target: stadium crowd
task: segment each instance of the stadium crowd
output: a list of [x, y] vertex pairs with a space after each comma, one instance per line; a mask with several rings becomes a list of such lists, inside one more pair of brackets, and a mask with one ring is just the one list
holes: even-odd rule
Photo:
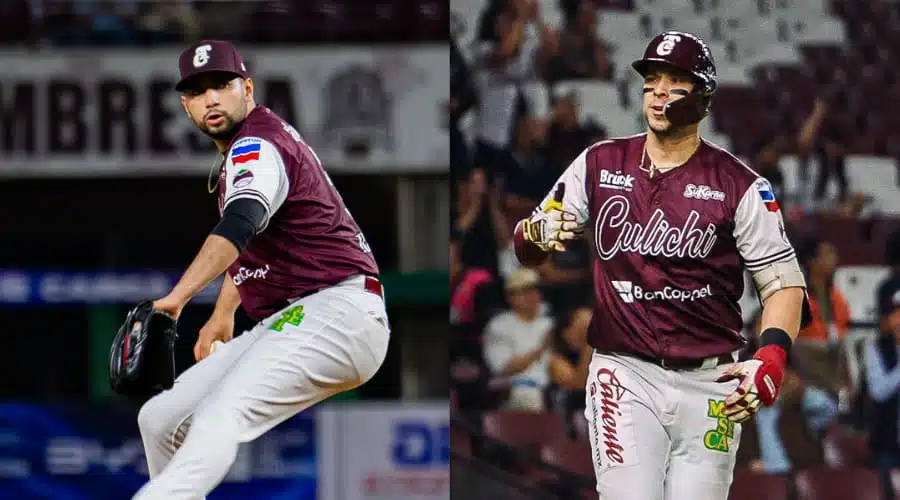
[[0, 4], [0, 42], [8, 44], [23, 44], [35, 47], [52, 46], [86, 46], [149, 45], [206, 39], [229, 39], [258, 44], [315, 43], [406, 43], [445, 40], [448, 21], [447, 3], [436, 0], [360, 2], [349, 0], [322, 0], [298, 2], [282, 0], [185, 0], [181, 1], [131, 0], [10, 0]]
[[[456, 24], [452, 34], [450, 119], [454, 209], [451, 232], [451, 322], [454, 328], [451, 381], [457, 422], [478, 439], [490, 434], [483, 417], [497, 409], [560, 416], [569, 438], [586, 444], [584, 388], [591, 352], [585, 338], [593, 301], [587, 242], [581, 241], [535, 268], [523, 268], [512, 253], [512, 226], [534, 208], [567, 166], [585, 147], [608, 136], [604, 123], [584, 117], [580, 96], [568, 83], [581, 80], [617, 81], [632, 68], [616, 68], [612, 62], [613, 40], [603, 40], [602, 3], [595, 0], [487, 0], [476, 26]], [[822, 463], [853, 463], [879, 470], [885, 498], [894, 498], [889, 471], [900, 467], [898, 432], [900, 389], [897, 341], [900, 337], [900, 228], [896, 214], [882, 213], [878, 202], [848, 176], [844, 161], [852, 148], [834, 124], [843, 102], [829, 91], [814, 100], [794, 127], [765, 130], [752, 138], [752, 147], [743, 159], [775, 186], [790, 237], [806, 274], [814, 321], [799, 333], [780, 400], [745, 427], [738, 466], [760, 473], [785, 474]], [[857, 343], [851, 307], [856, 301], [834, 281], [836, 273], [843, 264], [887, 266], [891, 269], [863, 293], [875, 295], [862, 301], [875, 304], [876, 325], [869, 325], [870, 342]], [[752, 354], [758, 316], [751, 309], [744, 334]], [[528, 89], [536, 83], [546, 88], [549, 102], [537, 102]], [[546, 23], [547, 8], [557, 8], [558, 25]], [[783, 158], [795, 157], [799, 168], [783, 171]], [[475, 30], [468, 45], [460, 42], [463, 29]], [[786, 182], [806, 188], [788, 192]], [[469, 447], [472, 436], [459, 438]], [[582, 470], [593, 478], [590, 464]], [[900, 177], [882, 182], [900, 184]]]

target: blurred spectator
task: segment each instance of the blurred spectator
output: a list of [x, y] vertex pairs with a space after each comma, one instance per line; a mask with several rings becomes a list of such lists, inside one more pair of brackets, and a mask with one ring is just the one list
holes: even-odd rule
[[768, 473], [788, 473], [791, 469], [791, 463], [778, 430], [778, 420], [787, 407], [799, 407], [809, 429], [815, 434], [820, 434], [827, 426], [836, 422], [840, 409], [839, 400], [849, 400], [846, 359], [840, 342], [846, 335], [850, 320], [849, 306], [843, 296], [833, 283], [833, 275], [838, 263], [837, 251], [832, 243], [813, 236], [797, 245], [798, 258], [805, 270], [812, 318], [811, 323], [801, 330], [791, 350], [790, 368], [786, 372], [781, 396], [775, 405], [760, 410], [756, 417], [761, 459], [754, 466]]
[[553, 345], [549, 368], [551, 383], [551, 400], [555, 410], [564, 415], [569, 426], [571, 434], [586, 436], [586, 421], [582, 412], [585, 407], [586, 399], [585, 388], [593, 350], [587, 341], [587, 333], [593, 310], [588, 307], [580, 307], [560, 315], [553, 337]]
[[878, 318], [880, 330], [884, 332], [891, 332], [900, 326], [900, 230], [890, 235], [886, 243], [885, 254], [886, 263], [891, 269], [890, 274], [879, 284], [876, 294], [876, 299], [878, 306]]
[[472, 72], [456, 41], [455, 37], [451, 37], [450, 44], [450, 67], [451, 71], [450, 90], [448, 109], [451, 161], [453, 176], [458, 179], [468, 175], [471, 166], [469, 149], [460, 127], [460, 120], [476, 103], [477, 99]]
[[551, 114], [545, 120], [527, 116], [520, 120], [517, 146], [514, 158], [518, 169], [512, 173], [516, 180], [509, 183], [507, 205], [511, 217], [517, 220], [527, 216], [540, 200], [551, 190], [553, 185], [568, 165], [590, 145], [606, 138], [606, 130], [600, 125], [592, 121], [582, 125], [580, 120], [579, 101], [577, 91], [566, 89], [558, 89], [557, 96], [553, 98]]
[[559, 36], [559, 50], [547, 60], [542, 72], [545, 79], [550, 83], [568, 79], [590, 79], [613, 80], [613, 67], [609, 57], [609, 51], [606, 45], [597, 34], [597, 28], [599, 12], [595, 0], [585, 0], [567, 1], [563, 0], [561, 4], [565, 24]]
[[804, 265], [813, 320], [807, 327], [801, 330], [798, 340], [836, 345], [846, 334], [850, 319], [850, 311], [846, 300], [834, 284], [833, 276], [838, 264], [839, 257], [835, 245], [831, 242], [811, 235], [798, 246], [797, 253], [802, 266]]
[[[844, 143], [845, 134], [839, 117], [832, 115], [825, 117], [828, 108], [846, 109], [848, 98], [844, 90], [840, 90], [825, 97], [826, 103], [821, 104], [822, 124], [816, 127], [820, 132], [815, 134], [811, 144], [812, 154], [817, 159], [819, 175], [812, 193], [812, 201], [815, 205], [819, 206], [827, 202], [826, 197], [829, 181], [834, 177], [838, 187], [838, 199], [833, 201], [839, 202], [847, 198], [849, 187], [845, 167], [845, 159], [848, 149]], [[808, 160], [801, 170], [802, 177], [801, 184], [807, 185], [809, 165]]]
[[[815, 144], [827, 111], [827, 107], [824, 100], [816, 99], [813, 109], [803, 122], [795, 138], [781, 134], [764, 138], [754, 150], [758, 152], [753, 160], [753, 165], [757, 172], [771, 182], [779, 199], [786, 200], [784, 189], [785, 179], [778, 162], [784, 155], [790, 153], [793, 149], [802, 158], [808, 158]], [[800, 186], [806, 186], [806, 168], [800, 170]]]
[[548, 162], [546, 143], [547, 131], [547, 122], [543, 119], [526, 115], [519, 122], [513, 153], [515, 168], [509, 170], [506, 174], [506, 192], [510, 195], [507, 201], [511, 209], [519, 215], [530, 212], [539, 202], [548, 191], [548, 189], [558, 177], [557, 173]]
[[537, 268], [542, 281], [547, 302], [560, 309], [571, 307], [571, 304], [583, 304], [585, 297], [593, 297], [593, 293], [590, 269], [590, 246], [586, 238], [578, 238], [567, 245], [565, 252], [555, 253]]
[[472, 170], [469, 179], [459, 184], [453, 231], [455, 239], [459, 239], [461, 245], [460, 254], [462, 263], [467, 266], [484, 268], [496, 273], [498, 268], [498, 250], [508, 248], [513, 234], [502, 206], [503, 198], [502, 192], [503, 186], [502, 180], [498, 179], [493, 186], [489, 185], [486, 173], [483, 169], [477, 168]]
[[[550, 152], [549, 163], [554, 170], [553, 175], [555, 181], [568, 165], [590, 145], [607, 138], [607, 131], [602, 125], [592, 120], [582, 123], [580, 110], [581, 106], [580, 98], [577, 92], [560, 84], [555, 88], [552, 111], [547, 134], [547, 142]], [[552, 180], [550, 185], [544, 186], [548, 192], [552, 184]]]
[[801, 329], [791, 351], [791, 364], [808, 386], [823, 390], [832, 398], [848, 401], [851, 396], [847, 393], [849, 385], [845, 350], [842, 342], [849, 329], [851, 314], [847, 300], [835, 285], [833, 278], [839, 259], [835, 245], [831, 242], [811, 235], [796, 247], [798, 258], [805, 271], [810, 306], [811, 320], [807, 326]]
[[97, 0], [74, 0], [74, 5], [77, 18], [86, 20], [88, 28], [86, 32], [77, 34], [81, 41], [96, 45], [111, 46], [136, 43], [137, 38], [132, 20], [137, 7], [134, 1], [126, 1], [112, 2]]
[[[807, 382], [790, 366], [786, 371], [779, 398], [773, 406], [761, 408], [754, 418], [759, 442], [759, 458], [750, 463], [751, 469], [772, 474], [785, 474], [791, 472], [793, 467], [779, 429], [779, 422], [784, 412], [798, 412], [802, 415], [808, 429], [816, 436], [821, 436], [829, 426], [837, 422], [839, 406], [834, 397], [821, 388]], [[758, 333], [758, 319], [755, 329]]]
[[484, 301], [479, 301], [479, 294], [495, 282], [495, 277], [490, 271], [484, 268], [465, 266], [460, 259], [460, 246], [458, 241], [450, 241], [450, 281], [451, 289], [450, 324], [469, 327], [476, 329], [482, 326], [481, 321], [489, 307], [484, 307]]
[[200, 28], [193, 5], [189, 2], [152, 2], [141, 5], [141, 11], [137, 17], [137, 31], [140, 42], [148, 44], [173, 43], [185, 40], [193, 40], [198, 38]]
[[521, 89], [522, 85], [534, 79], [536, 61], [556, 51], [557, 42], [555, 33], [542, 21], [537, 0], [491, 0], [481, 16], [477, 43], [474, 52], [479, 99], [478, 103], [474, 160], [474, 167], [489, 169], [492, 178], [497, 171], [502, 175], [516, 168], [515, 161], [510, 150], [513, 140], [518, 117], [525, 113], [526, 106]]
[[494, 377], [508, 377], [510, 385], [509, 397], [504, 406], [508, 408], [539, 411], [545, 408], [544, 392], [549, 382], [549, 348], [552, 342], [553, 318], [541, 314], [542, 304], [538, 273], [531, 269], [524, 268], [517, 271], [507, 280], [505, 288], [511, 310], [499, 313], [488, 322], [484, 336], [484, 358], [489, 369]]
[[882, 330], [875, 340], [867, 346], [866, 357], [866, 383], [871, 403], [869, 429], [870, 443], [874, 464], [880, 473], [884, 498], [891, 499], [895, 497], [890, 476], [891, 470], [900, 467], [900, 435], [897, 430], [900, 425], [900, 365], [897, 360], [900, 356], [900, 347], [897, 342], [900, 337], [900, 283], [895, 269], [894, 275], [886, 280], [879, 288], [879, 308]]
[[232, 2], [228, 4], [228, 8], [222, 8], [222, 4], [215, 2], [201, 2], [198, 6], [197, 18], [204, 36], [211, 38], [233, 38], [246, 39], [249, 33], [251, 24], [247, 22], [255, 13], [260, 4], [253, 2]]

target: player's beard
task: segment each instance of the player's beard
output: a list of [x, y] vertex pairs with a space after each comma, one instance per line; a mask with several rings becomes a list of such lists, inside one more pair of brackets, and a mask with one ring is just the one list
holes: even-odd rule
[[238, 124], [229, 114], [222, 112], [218, 112], [223, 118], [222, 123], [214, 127], [211, 127], [207, 124], [205, 116], [199, 120], [194, 120], [199, 129], [211, 138], [215, 140], [230, 140], [235, 134], [238, 128]]

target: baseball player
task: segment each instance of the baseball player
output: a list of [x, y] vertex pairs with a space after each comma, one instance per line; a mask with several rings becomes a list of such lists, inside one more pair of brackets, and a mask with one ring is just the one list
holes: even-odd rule
[[[239, 444], [255, 439], [286, 419], [327, 398], [365, 383], [376, 373], [385, 358], [390, 333], [377, 266], [363, 236], [315, 154], [292, 126], [254, 100], [254, 85], [238, 52], [226, 41], [202, 41], [186, 49], [179, 58], [181, 80], [176, 84], [186, 114], [214, 143], [223, 157], [218, 166], [218, 204], [221, 218], [171, 293], [154, 302], [154, 308], [177, 317], [187, 302], [223, 272], [227, 273], [212, 316], [201, 330], [194, 351], [198, 362], [177, 379], [172, 388], [150, 399], [141, 409], [138, 418], [151, 479], [133, 498], [143, 500], [200, 500], [222, 481], [236, 457]], [[259, 324], [232, 341], [234, 314], [240, 304]], [[213, 342], [226, 343], [209, 354]]]
[[[591, 242], [596, 308], [588, 334], [594, 350], [586, 390], [586, 411], [598, 492], [604, 500], [725, 500], [728, 494], [742, 426], [762, 405], [776, 401], [792, 341], [798, 333], [806, 296], [804, 278], [785, 233], [780, 210], [769, 183], [728, 152], [698, 136], [699, 122], [707, 115], [717, 82], [713, 57], [704, 41], [684, 32], [665, 32], [655, 37], [633, 67], [643, 78], [643, 110], [647, 124], [647, 133], [595, 143], [573, 161], [534, 213], [515, 226], [516, 253], [527, 266], [540, 262], [548, 252], [564, 250], [566, 242], [583, 235]], [[741, 341], [742, 320], [739, 305], [745, 268], [751, 272], [763, 305], [760, 346], [751, 360], [736, 363]]]

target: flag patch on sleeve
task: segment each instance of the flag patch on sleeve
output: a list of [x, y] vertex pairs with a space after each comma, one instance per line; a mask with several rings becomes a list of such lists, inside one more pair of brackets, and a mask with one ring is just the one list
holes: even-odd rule
[[775, 194], [773, 189], [768, 181], [764, 179], [758, 179], [756, 182], [756, 188], [765, 206], [769, 212], [774, 212], [779, 211], [780, 207], [775, 197]]
[[236, 165], [249, 162], [255, 160], [259, 160], [261, 148], [261, 143], [257, 142], [253, 143], [249, 143], [242, 145], [237, 145], [232, 149], [231, 154], [232, 163]]

